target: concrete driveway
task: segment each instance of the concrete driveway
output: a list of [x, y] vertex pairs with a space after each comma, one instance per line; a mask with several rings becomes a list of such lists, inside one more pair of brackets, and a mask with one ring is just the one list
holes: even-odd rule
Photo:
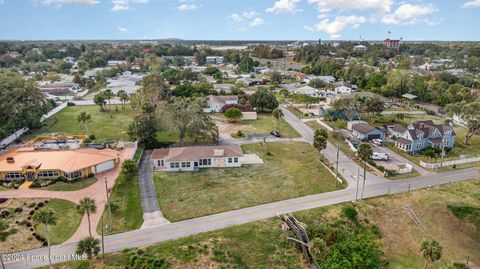
[[428, 171], [412, 162], [405, 158], [399, 154], [389, 149], [388, 147], [384, 146], [379, 146], [372, 143], [371, 144], [373, 148], [374, 152], [378, 152], [385, 153], [389, 156], [389, 160], [387, 161], [377, 161], [375, 162], [379, 165], [383, 165], [387, 163], [398, 165], [402, 164], [404, 165], [407, 163], [411, 165], [412, 165], [413, 169], [414, 169], [422, 175], [426, 175], [433, 174], [433, 173]]

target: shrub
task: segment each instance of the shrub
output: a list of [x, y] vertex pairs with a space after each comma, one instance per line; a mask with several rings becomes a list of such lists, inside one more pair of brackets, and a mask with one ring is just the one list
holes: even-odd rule
[[130, 175], [136, 173], [138, 169], [137, 166], [136, 162], [132, 160], [127, 160], [123, 162], [122, 167], [122, 173], [127, 174], [125, 175]]
[[252, 106], [248, 104], [243, 104], [245, 105], [239, 104], [226, 104], [228, 105], [224, 105], [221, 109], [221, 112], [224, 113], [229, 109], [232, 108], [236, 108], [240, 110], [242, 112], [252, 112], [253, 110]]
[[238, 130], [236, 134], [237, 137], [245, 137], [245, 134], [240, 130]]
[[93, 141], [94, 140], [96, 140], [96, 136], [93, 134], [91, 134], [91, 136], [90, 134], [88, 138]]
[[242, 116], [242, 112], [240, 109], [236, 108], [233, 107], [228, 109], [224, 112], [224, 116], [231, 122], [235, 122], [241, 118]]
[[39, 188], [41, 187], [41, 183], [40, 180], [34, 180], [32, 184], [31, 183], [30, 188]]
[[23, 211], [23, 208], [19, 207], [15, 208], [14, 211], [15, 213], [19, 213]]
[[350, 205], [346, 205], [348, 206], [343, 207], [341, 211], [342, 216], [343, 216], [353, 221], [356, 221], [358, 216], [358, 213], [354, 206]]

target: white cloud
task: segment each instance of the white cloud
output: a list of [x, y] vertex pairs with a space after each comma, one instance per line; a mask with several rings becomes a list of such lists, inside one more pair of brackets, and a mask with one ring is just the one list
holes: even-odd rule
[[473, 1], [468, 1], [464, 3], [462, 7], [467, 8], [479, 8], [480, 6], [480, 0], [471, 0]]
[[[90, 5], [94, 5], [99, 3], [99, 0], [41, 0], [41, 3], [45, 5], [55, 5], [60, 6], [64, 4], [73, 4]], [[1, 3], [5, 2], [2, 0], [0, 3]]]
[[299, 0], [279, 0], [274, 3], [273, 7], [268, 8], [267, 7], [266, 12], [271, 13], [278, 13], [276, 14], [283, 13], [295, 13], [300, 11], [302, 10], [296, 9], [297, 4], [301, 1]]
[[128, 32], [128, 29], [123, 27], [117, 27], [117, 30], [120, 32], [124, 33]]
[[349, 26], [352, 28], [358, 28], [362, 24], [366, 23], [367, 19], [362, 16], [357, 16], [351, 15], [353, 16], [338, 16], [332, 21], [325, 19], [318, 23], [312, 26], [305, 26], [305, 29], [313, 31], [319, 31], [324, 32], [329, 34], [331, 39], [337, 39], [341, 36], [341, 32], [347, 27]]
[[227, 17], [229, 19], [234, 22], [238, 22], [242, 21], [242, 19], [241, 15], [237, 14], [238, 13], [233, 13]]
[[146, 4], [150, 1], [148, 0], [113, 0], [111, 1], [112, 5], [111, 11], [124, 11], [133, 10], [134, 8], [130, 5], [131, 3], [136, 4]]
[[416, 5], [405, 3], [399, 6], [393, 13], [387, 14], [382, 17], [382, 23], [387, 24], [413, 24], [421, 22], [429, 24], [434, 24], [429, 20], [424, 18], [425, 16], [433, 13], [437, 11], [437, 8], [431, 4], [429, 5]]
[[331, 10], [343, 10], [341, 11], [350, 10], [361, 10], [372, 11], [376, 14], [382, 14], [389, 13], [394, 2], [393, 0], [308, 0], [309, 4], [314, 4], [321, 13], [327, 12]]
[[256, 18], [255, 19], [251, 21], [250, 25], [253, 27], [259, 26], [264, 24], [266, 22], [261, 18], [258, 17]]
[[183, 4], [179, 6], [178, 9], [184, 11], [188, 11], [197, 9], [197, 6], [194, 4]]
[[248, 12], [244, 12], [243, 11], [242, 16], [248, 19], [252, 19], [253, 18], [258, 17], [261, 15], [258, 12], [254, 11], [250, 11]]

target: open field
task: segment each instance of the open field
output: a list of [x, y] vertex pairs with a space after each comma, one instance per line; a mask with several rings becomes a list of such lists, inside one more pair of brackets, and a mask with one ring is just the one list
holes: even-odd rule
[[[70, 134], [94, 134], [98, 140], [110, 140], [117, 139], [128, 140], [127, 130], [130, 123], [133, 122], [136, 112], [131, 109], [131, 107], [127, 106], [125, 111], [122, 110], [121, 105], [116, 106], [112, 105], [112, 118], [110, 118], [109, 112], [100, 112], [98, 106], [75, 106], [67, 107], [52, 117], [45, 121], [45, 126], [35, 132], [35, 134], [58, 132], [62, 132]], [[89, 130], [87, 133], [85, 127], [77, 122], [77, 115], [81, 112], [86, 112], [91, 115], [92, 121], [87, 124]], [[117, 107], [118, 111], [114, 108]], [[107, 104], [107, 110], [109, 107]]]
[[[112, 223], [114, 230], [112, 231], [105, 232], [105, 234], [110, 234], [119, 233], [140, 228], [143, 222], [143, 213], [141, 205], [138, 179], [138, 175], [128, 176], [120, 174], [112, 191], [110, 197], [110, 201], [115, 205], [112, 209]], [[109, 217], [108, 210], [105, 210], [103, 214], [105, 225], [109, 222], [108, 215]], [[97, 228], [97, 233], [101, 234], [100, 222]]]
[[[36, 199], [15, 199], [9, 200], [0, 205], [0, 211], [7, 210], [11, 213], [5, 220], [9, 227], [9, 235], [4, 243], [0, 244], [0, 252], [5, 253], [41, 247], [43, 243], [35, 238], [35, 232], [45, 239], [44, 225], [35, 226], [34, 228], [30, 213], [33, 209], [34, 212], [39, 203], [45, 203], [46, 199]], [[80, 224], [82, 217], [77, 211], [74, 203], [64, 200], [49, 200], [47, 204], [42, 207], [44, 208], [51, 209], [55, 211], [57, 222], [56, 226], [48, 226], [52, 244], [59, 244], [69, 239], [74, 233]]]
[[[402, 194], [369, 199], [356, 203], [360, 221], [377, 227], [381, 235], [378, 243], [384, 253], [383, 257], [386, 261], [385, 268], [393, 269], [422, 268], [424, 262], [420, 250], [421, 241], [434, 237], [443, 247], [443, 254], [441, 260], [428, 267], [435, 269], [446, 268], [454, 262], [463, 261], [469, 256], [470, 263], [480, 264], [480, 228], [480, 194], [479, 189], [480, 183], [477, 179], [469, 181]], [[286, 238], [292, 235], [281, 229], [279, 217], [265, 220], [192, 236], [147, 247], [145, 251], [148, 257], [156, 257], [164, 262], [165, 267], [172, 268], [306, 268], [301, 252], [296, 244]], [[332, 206], [299, 212], [294, 214], [297, 219], [306, 224], [308, 229], [339, 218], [340, 210], [345, 204]], [[107, 255], [107, 267], [115, 268], [124, 267], [129, 261], [128, 255], [124, 252]], [[411, 207], [427, 229], [428, 235], [423, 233], [402, 208], [407, 205]], [[82, 268], [87, 262], [69, 263], [68, 268]]]
[[243, 149], [245, 153], [256, 153], [266, 162], [261, 165], [251, 165], [238, 168], [212, 169], [202, 169], [198, 172], [183, 172], [173, 173], [159, 172], [154, 174], [154, 181], [158, 195], [160, 207], [165, 217], [171, 221], [175, 221], [197, 217], [286, 199], [335, 190], [335, 179], [322, 165], [318, 173], [316, 166], [316, 155], [312, 147], [305, 143], [267, 143], [267, 154], [261, 149], [259, 144], [245, 145]]
[[[229, 123], [223, 115], [219, 113], [213, 115], [217, 122], [219, 126], [219, 130], [220, 134], [225, 133], [229, 133], [232, 137], [236, 137], [236, 131], [241, 130], [244, 134], [255, 133], [264, 133], [268, 134], [273, 131], [277, 129], [276, 121], [274, 117], [269, 113], [258, 113], [258, 117], [257, 120], [240, 120], [235, 123]], [[279, 130], [282, 136], [282, 137], [295, 138], [301, 137], [282, 117], [279, 121]]]
[[89, 177], [91, 178], [81, 179], [80, 180], [70, 183], [68, 182], [58, 181], [48, 186], [41, 188], [34, 188], [38, 190], [59, 191], [75, 191], [83, 189], [95, 183], [98, 180], [94, 177]]

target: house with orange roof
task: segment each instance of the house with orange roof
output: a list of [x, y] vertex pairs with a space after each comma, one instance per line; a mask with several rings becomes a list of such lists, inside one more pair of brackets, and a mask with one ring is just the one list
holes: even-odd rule
[[119, 152], [111, 149], [102, 149], [84, 148], [72, 150], [41, 150], [31, 147], [25, 147], [12, 150], [0, 156], [0, 180], [7, 181], [32, 180], [54, 180], [63, 177], [70, 181], [90, 177], [96, 174], [115, 168], [120, 162]]

